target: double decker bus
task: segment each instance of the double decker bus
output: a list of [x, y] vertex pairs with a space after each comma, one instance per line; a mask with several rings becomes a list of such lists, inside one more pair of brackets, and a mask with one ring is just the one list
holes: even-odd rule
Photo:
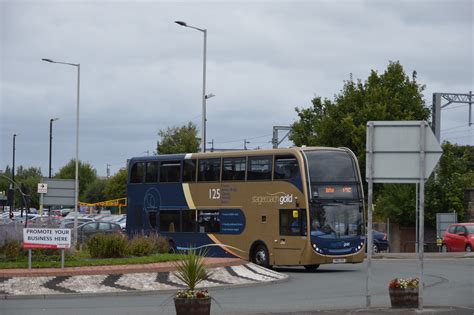
[[346, 148], [308, 147], [294, 147], [264, 150], [252, 150], [163, 155], [133, 158], [129, 160], [127, 193], [128, 197], [127, 230], [128, 235], [156, 232], [167, 237], [175, 248], [196, 248], [207, 245], [209, 256], [240, 257], [262, 266], [281, 265], [303, 265], [309, 270], [315, 270], [320, 264], [337, 263], [358, 263], [363, 261], [365, 249], [364, 198], [358, 162], [353, 152]]

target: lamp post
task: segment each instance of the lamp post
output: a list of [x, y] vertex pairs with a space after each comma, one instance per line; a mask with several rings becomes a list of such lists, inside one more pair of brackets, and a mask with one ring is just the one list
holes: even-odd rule
[[12, 183], [10, 187], [13, 189], [13, 197], [12, 199], [10, 213], [12, 213], [15, 209], [15, 154], [16, 146], [15, 148], [16, 142], [16, 138], [17, 134], [13, 134], [13, 158], [12, 165], [13, 163], [12, 170]]
[[201, 146], [202, 152], [206, 152], [206, 99], [212, 97], [211, 94], [206, 96], [206, 58], [207, 34], [207, 30], [199, 28], [189, 25], [185, 22], [181, 21], [175, 21], [175, 23], [184, 27], [191, 28], [199, 31], [204, 34], [204, 39], [203, 62], [203, 79], [202, 102], [202, 133]]
[[65, 62], [54, 61], [50, 59], [43, 58], [42, 60], [46, 62], [67, 65], [77, 67], [77, 92], [76, 115], [76, 148], [75, 171], [75, 199], [74, 210], [75, 214], [74, 223], [74, 236], [73, 240], [74, 246], [77, 242], [77, 228], [78, 222], [77, 218], [78, 212], [78, 205], [79, 183], [79, 124], [80, 90], [80, 64], [69, 63]]
[[52, 176], [52, 123], [55, 121], [59, 120], [59, 118], [53, 118], [51, 119], [50, 120], [50, 133], [49, 150], [49, 178], [53, 177]]
[[13, 163], [12, 170], [12, 180], [14, 183], [15, 179], [15, 152], [16, 146], [15, 148], [16, 138], [17, 134], [13, 134], [13, 158], [12, 165]]

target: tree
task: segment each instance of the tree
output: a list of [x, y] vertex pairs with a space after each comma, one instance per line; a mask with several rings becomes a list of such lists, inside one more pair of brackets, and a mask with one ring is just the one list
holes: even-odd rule
[[457, 212], [459, 221], [464, 221], [464, 193], [465, 189], [474, 187], [474, 146], [460, 146], [452, 144], [448, 142], [444, 142], [442, 146], [443, 150], [443, 154], [433, 176], [426, 183], [426, 220], [429, 225], [435, 226], [436, 220], [436, 213], [453, 212]]
[[113, 176], [108, 179], [105, 189], [106, 200], [122, 198], [127, 196], [127, 177], [128, 173], [127, 168], [122, 168]]
[[[390, 62], [383, 74], [379, 75], [374, 69], [364, 83], [359, 79], [356, 83], [351, 78], [345, 82], [342, 91], [331, 101], [327, 99], [323, 100], [319, 97], [315, 97], [312, 101], [312, 108], [295, 108], [299, 118], [292, 126], [290, 138], [296, 145], [343, 147], [348, 147], [357, 155], [360, 165], [365, 165], [366, 124], [372, 120], [428, 120], [431, 111], [425, 106], [422, 93], [425, 87], [416, 81], [416, 71], [413, 72], [411, 78], [407, 76], [401, 64], [397, 62]], [[365, 168], [361, 167], [361, 173], [365, 179]]]
[[[84, 193], [89, 185], [93, 183], [97, 178], [97, 171], [93, 168], [91, 164], [79, 161], [79, 171], [78, 169], [79, 175], [79, 197], [81, 200], [84, 196]], [[63, 166], [55, 176], [55, 178], [62, 179], [75, 179], [75, 159], [71, 159], [65, 166]]]
[[[22, 192], [28, 195], [29, 205], [30, 207], [39, 208], [39, 196], [37, 192], [37, 188], [42, 178], [42, 173], [40, 168], [34, 167], [24, 168], [23, 166], [19, 166], [16, 171], [15, 176], [15, 180], [19, 186], [23, 185], [23, 189], [27, 190]], [[16, 193], [15, 203], [18, 207], [23, 204], [23, 200], [20, 194]]]
[[188, 124], [181, 127], [172, 127], [165, 130], [160, 130], [158, 134], [161, 140], [157, 142], [157, 153], [160, 154], [185, 153], [193, 153], [198, 152], [199, 148], [200, 141], [197, 137], [197, 128], [191, 121]]
[[85, 191], [83, 195], [84, 198], [83, 201], [89, 203], [93, 203], [103, 201], [105, 201], [107, 198], [105, 191], [109, 180], [97, 178], [96, 180], [89, 185], [88, 186]]

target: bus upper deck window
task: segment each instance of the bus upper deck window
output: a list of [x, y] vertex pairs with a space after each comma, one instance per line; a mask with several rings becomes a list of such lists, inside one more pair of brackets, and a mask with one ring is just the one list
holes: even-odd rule
[[194, 159], [190, 159], [188, 160], [184, 160], [183, 175], [183, 182], [195, 182], [196, 180], [196, 160]]
[[132, 183], [142, 183], [144, 178], [144, 174], [145, 168], [144, 162], [136, 162], [132, 167], [130, 181]]
[[289, 156], [277, 156], [275, 158], [274, 180], [280, 179], [284, 180], [285, 179], [289, 179], [294, 178], [297, 174], [298, 176], [299, 170], [298, 163], [295, 157]]
[[171, 162], [161, 162], [160, 169], [160, 182], [180, 182], [181, 167], [181, 163], [180, 162], [173, 161]]
[[199, 168], [198, 181], [207, 181], [205, 182], [214, 181], [219, 181], [220, 179], [221, 158], [213, 158], [211, 159], [205, 159], [199, 160]]
[[244, 157], [240, 157], [238, 158], [224, 158], [223, 161], [223, 167], [222, 180], [225, 181], [230, 181], [245, 180], [245, 174], [246, 158]]
[[272, 157], [248, 157], [248, 165], [247, 180], [271, 180], [272, 176]]
[[148, 162], [147, 164], [146, 162], [146, 167], [145, 182], [148, 183], [152, 183], [157, 182], [158, 178], [158, 162]]

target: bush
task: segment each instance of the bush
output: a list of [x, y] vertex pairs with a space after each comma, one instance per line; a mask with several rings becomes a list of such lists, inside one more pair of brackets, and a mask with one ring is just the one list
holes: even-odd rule
[[15, 261], [25, 256], [27, 252], [26, 251], [22, 249], [21, 242], [17, 240], [5, 240], [4, 245], [0, 247], [0, 257], [5, 257], [5, 261]]
[[142, 235], [137, 235], [131, 239], [129, 243], [128, 250], [129, 254], [133, 256], [147, 256], [158, 253], [167, 253], [169, 250], [169, 244], [166, 238], [159, 236], [155, 234], [152, 234], [148, 236]]
[[156, 253], [168, 253], [170, 250], [170, 244], [167, 238], [160, 236], [156, 234], [150, 234], [148, 237], [152, 242], [154, 246], [154, 248], [153, 252]]
[[103, 234], [98, 234], [92, 236], [87, 242], [87, 247], [92, 258], [119, 258], [127, 256], [127, 240], [120, 235], [114, 234], [109, 235]]
[[130, 241], [128, 245], [128, 253], [133, 256], [147, 256], [153, 254], [154, 250], [154, 244], [151, 239], [148, 238], [144, 236], [137, 236], [130, 240]]

